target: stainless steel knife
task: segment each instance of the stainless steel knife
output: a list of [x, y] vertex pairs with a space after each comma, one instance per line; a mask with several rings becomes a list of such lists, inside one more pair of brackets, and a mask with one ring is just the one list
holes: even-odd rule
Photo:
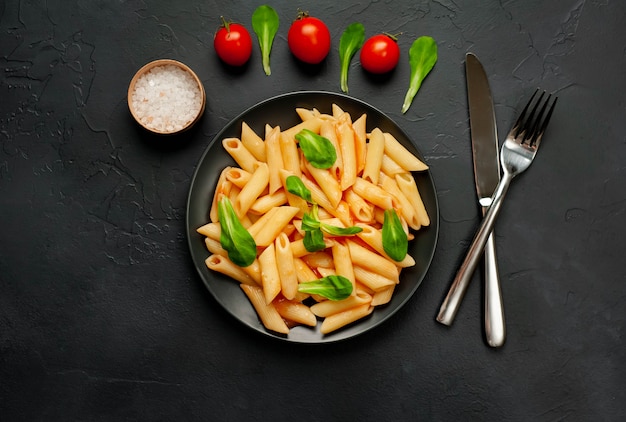
[[[474, 170], [475, 182], [479, 203], [482, 207], [484, 213], [491, 204], [491, 197], [500, 179], [497, 132], [494, 107], [487, 76], [482, 65], [474, 54], [466, 53], [466, 73]], [[485, 248], [484, 256], [485, 262], [485, 333], [488, 344], [493, 347], [498, 347], [503, 344], [506, 336], [500, 284], [495, 253], [495, 247], [492, 233], [489, 238]], [[468, 283], [461, 283], [452, 287], [441, 308], [437, 320], [447, 325], [452, 323], [467, 288]]]

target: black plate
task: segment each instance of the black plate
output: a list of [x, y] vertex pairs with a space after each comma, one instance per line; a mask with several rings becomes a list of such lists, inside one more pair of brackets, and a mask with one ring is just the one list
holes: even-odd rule
[[393, 121], [371, 105], [348, 96], [329, 92], [296, 92], [278, 96], [264, 101], [252, 107], [234, 119], [219, 132], [211, 142], [200, 160], [191, 182], [187, 211], [187, 235], [192, 258], [203, 282], [214, 297], [227, 311], [244, 324], [266, 335], [283, 340], [302, 343], [318, 343], [331, 342], [349, 338], [374, 328], [386, 320], [404, 305], [420, 285], [426, 274], [434, 253], [439, 230], [439, 209], [434, 185], [430, 171], [413, 173], [431, 221], [431, 225], [416, 232], [416, 237], [409, 245], [409, 252], [417, 262], [414, 267], [403, 269], [400, 282], [390, 303], [376, 308], [372, 314], [364, 319], [325, 336], [319, 332], [321, 321], [317, 327], [294, 327], [287, 336], [266, 330], [237, 282], [221, 274], [208, 270], [204, 261], [209, 255], [204, 243], [204, 237], [196, 232], [197, 228], [207, 223], [213, 193], [221, 170], [228, 165], [235, 165], [234, 160], [222, 149], [221, 140], [227, 137], [239, 137], [243, 120], [257, 133], [262, 135], [266, 124], [287, 128], [301, 122], [295, 111], [296, 107], [316, 108], [323, 113], [330, 113], [333, 103], [350, 113], [354, 120], [366, 112], [368, 133], [375, 127], [392, 134], [406, 147], [417, 156], [422, 158], [410, 139]]

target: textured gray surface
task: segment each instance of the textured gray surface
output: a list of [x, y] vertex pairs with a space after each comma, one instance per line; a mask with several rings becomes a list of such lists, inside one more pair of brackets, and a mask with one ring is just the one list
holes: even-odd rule
[[[375, 1], [352, 5], [335, 1], [272, 3], [282, 19], [272, 53], [272, 76], [263, 75], [256, 39], [252, 60], [240, 73], [220, 65], [211, 42], [221, 14], [249, 25], [256, 2], [170, 1], [93, 2], [62, 0], [10, 1], [0, 3], [0, 410], [1, 420], [524, 420], [624, 420], [626, 416], [626, 350], [623, 339], [626, 316], [625, 224], [626, 93], [626, 5], [620, 1]], [[345, 25], [362, 21], [368, 36], [378, 32], [401, 33], [402, 62], [390, 78], [370, 78], [354, 59], [349, 76], [350, 94], [379, 108], [410, 134], [431, 167], [440, 201], [441, 229], [435, 258], [426, 280], [404, 308], [380, 328], [348, 341], [319, 347], [292, 345], [266, 338], [239, 324], [215, 303], [194, 271], [185, 240], [186, 197], [195, 165], [212, 137], [231, 119], [253, 104], [278, 94], [300, 90], [339, 91], [338, 39]], [[489, 75], [501, 135], [507, 131], [522, 103], [538, 85], [561, 97], [536, 163], [513, 184], [496, 230], [508, 330], [507, 344], [499, 351], [486, 347], [482, 333], [482, 288], [476, 276], [452, 328], [437, 325], [434, 318], [479, 220], [473, 183], [463, 57], [470, 50], [479, 56]], [[125, 93], [133, 73], [147, 61], [168, 56], [192, 66], [206, 86], [209, 102], [202, 122], [173, 145], [166, 145], [138, 130], [127, 109]], [[286, 31], [299, 6], [326, 21], [333, 37], [333, 53], [315, 70], [298, 64], [287, 50]], [[418, 35], [432, 35], [439, 43], [439, 61], [405, 116], [399, 112], [410, 75], [405, 54]]]

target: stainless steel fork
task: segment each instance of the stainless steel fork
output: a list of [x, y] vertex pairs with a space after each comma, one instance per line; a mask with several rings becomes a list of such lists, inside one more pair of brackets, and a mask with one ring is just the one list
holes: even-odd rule
[[507, 136], [501, 148], [500, 158], [503, 176], [494, 193], [491, 205], [487, 211], [469, 249], [464, 261], [460, 267], [448, 293], [441, 307], [436, 320], [446, 325], [451, 325], [454, 319], [471, 278], [482, 256], [484, 248], [501, 208], [503, 200], [513, 178], [527, 169], [532, 162], [534, 158], [557, 101], [557, 96], [551, 101], [551, 93], [544, 102], [545, 91], [541, 92], [533, 106], [533, 100], [541, 90], [536, 90], [524, 108], [519, 117]]

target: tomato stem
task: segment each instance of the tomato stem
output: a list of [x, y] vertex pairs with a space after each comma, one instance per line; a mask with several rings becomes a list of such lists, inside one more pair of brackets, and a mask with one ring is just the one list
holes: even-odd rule
[[398, 34], [392, 34], [387, 32], [383, 32], [382, 34], [390, 38], [397, 43], [399, 36], [403, 34], [402, 32], [396, 33]]
[[301, 20], [306, 18], [309, 17], [309, 12], [307, 11], [303, 11], [302, 9], [298, 8], [298, 12], [295, 20]]
[[220, 18], [222, 22], [222, 26], [230, 33], [230, 24], [233, 22], [228, 21], [223, 17], [225, 16], [220, 16]]

